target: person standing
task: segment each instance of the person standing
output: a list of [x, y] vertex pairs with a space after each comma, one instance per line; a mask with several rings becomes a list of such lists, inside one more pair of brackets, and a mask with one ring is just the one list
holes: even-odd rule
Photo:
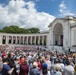
[[27, 64], [27, 60], [24, 60], [24, 63], [20, 64], [20, 71], [19, 75], [28, 75], [29, 71], [29, 66]]
[[54, 75], [62, 75], [61, 68], [62, 67], [58, 64], [56, 64], [55, 67], [55, 71]]
[[40, 71], [38, 67], [38, 65], [35, 61], [33, 64], [33, 68], [30, 69], [30, 75], [40, 75], [41, 72]]
[[2, 75], [11, 75], [14, 69], [15, 68], [11, 68], [8, 64], [9, 64], [9, 62], [8, 58], [4, 58], [3, 60], [3, 64]]
[[68, 59], [66, 62], [66, 67], [65, 65], [63, 75], [74, 75], [74, 67], [70, 65], [70, 63]]

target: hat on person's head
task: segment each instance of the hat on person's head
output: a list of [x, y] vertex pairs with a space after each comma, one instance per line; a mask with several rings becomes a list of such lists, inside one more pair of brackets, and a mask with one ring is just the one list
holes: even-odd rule
[[38, 67], [38, 65], [35, 61], [33, 64], [33, 67]]
[[59, 71], [61, 68], [62, 67], [58, 64], [56, 64], [55, 69], [55, 70]]
[[45, 62], [43, 65], [43, 68], [47, 68], [47, 64]]
[[16, 56], [16, 60], [19, 60], [21, 58], [17, 57]]
[[24, 63], [24, 59], [23, 56], [20, 60], [20, 64], [23, 64]]

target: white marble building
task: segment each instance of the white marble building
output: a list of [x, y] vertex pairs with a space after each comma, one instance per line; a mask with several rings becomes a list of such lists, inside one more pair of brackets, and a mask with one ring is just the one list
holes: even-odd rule
[[45, 46], [49, 49], [51, 50], [55, 49], [53, 50], [58, 49], [56, 50], [61, 49], [68, 50], [68, 48], [72, 48], [76, 46], [76, 18], [71, 16], [67, 16], [63, 18], [57, 18], [51, 23], [50, 23], [48, 27], [49, 27], [49, 31], [47, 32], [35, 34], [12, 34], [4, 33], [0, 33], [0, 44], [17, 44], [30, 45], [34, 45]]
[[[76, 18], [71, 16], [67, 16], [63, 18], [57, 18], [51, 23], [50, 24], [48, 27], [49, 27], [49, 32], [48, 39], [46, 39], [50, 42], [46, 43], [49, 45], [46, 45], [50, 47], [51, 46], [55, 47], [56, 46], [60, 46], [58, 47], [62, 46], [62, 48], [65, 48], [63, 49], [68, 50], [70, 47], [70, 49], [74, 47], [75, 45], [76, 47]], [[49, 40], [49, 38], [50, 38], [50, 39]]]

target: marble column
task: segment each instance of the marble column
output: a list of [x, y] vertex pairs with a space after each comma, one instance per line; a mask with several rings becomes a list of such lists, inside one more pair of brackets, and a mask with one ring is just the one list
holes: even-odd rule
[[24, 35], [23, 37], [23, 45], [24, 43]]
[[16, 38], [15, 41], [16, 41], [15, 44], [17, 44], [17, 36], [14, 37]]
[[0, 34], [0, 44], [2, 44], [2, 36]]
[[59, 35], [59, 40], [58, 45], [61, 45], [61, 37], [60, 39], [61, 35]]
[[31, 39], [30, 42], [32, 46], [32, 37], [31, 35]]
[[20, 36], [20, 44], [22, 44], [23, 40], [22, 41], [23, 38], [24, 37]]
[[76, 30], [74, 30], [74, 45], [76, 45]]
[[25, 35], [24, 39], [24, 43], [27, 44], [27, 37]]
[[13, 45], [13, 35], [12, 37], [11, 35], [12, 39], [11, 38], [12, 42], [11, 42]]
[[40, 45], [40, 36], [38, 36], [38, 45]]
[[42, 45], [44, 45], [44, 36], [42, 36]]
[[21, 36], [19, 36], [19, 44], [21, 44]]
[[34, 43], [36, 46], [36, 36], [34, 36]]
[[28, 44], [28, 37], [27, 35], [27, 41], [26, 39], [27, 42], [27, 46]]
[[6, 36], [6, 44], [8, 44], [9, 38], [9, 36]]

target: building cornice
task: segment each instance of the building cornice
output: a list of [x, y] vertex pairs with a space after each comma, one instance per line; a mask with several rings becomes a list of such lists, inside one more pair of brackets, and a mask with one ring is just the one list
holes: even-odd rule
[[48, 33], [39, 33], [27, 34], [19, 34], [7, 33], [0, 33], [0, 35], [4, 35], [11, 36], [39, 36], [44, 35], [48, 35]]

